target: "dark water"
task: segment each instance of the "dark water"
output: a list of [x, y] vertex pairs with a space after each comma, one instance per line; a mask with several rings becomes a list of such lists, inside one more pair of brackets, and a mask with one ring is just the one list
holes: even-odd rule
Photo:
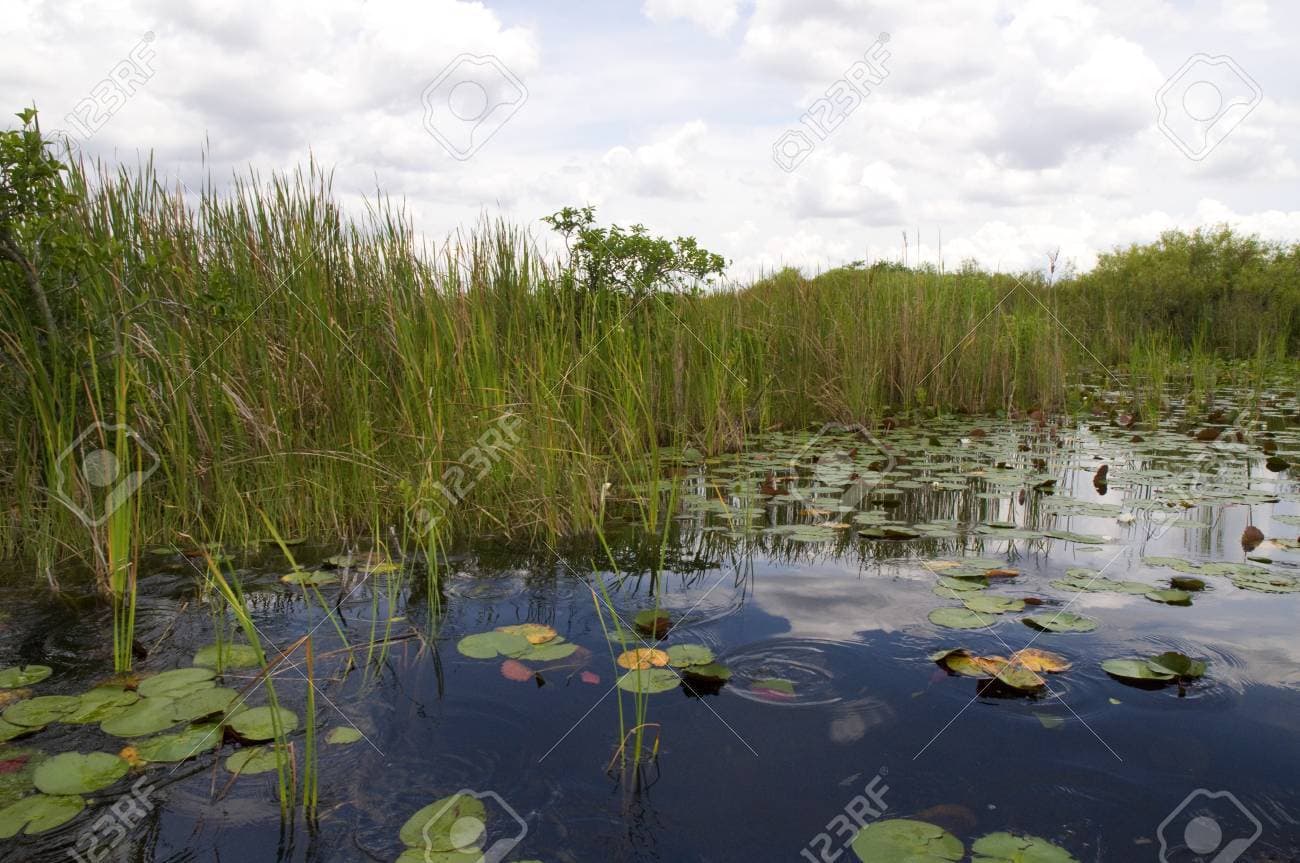
[[[1300, 594], [1255, 593], [1215, 576], [1189, 607], [1163, 605], [1140, 596], [1062, 591], [1047, 583], [1078, 566], [1162, 586], [1175, 571], [1143, 563], [1144, 556], [1175, 555], [1194, 561], [1246, 562], [1239, 537], [1250, 522], [1270, 537], [1296, 537], [1298, 527], [1274, 518], [1297, 514], [1295, 470], [1269, 471], [1252, 448], [1236, 454], [1244, 487], [1277, 502], [1218, 500], [1185, 508], [1170, 529], [1140, 505], [1173, 481], [1143, 473], [1189, 457], [1185, 434], [1127, 444], [1131, 432], [1083, 427], [1052, 433], [1027, 422], [983, 423], [989, 437], [964, 438], [972, 424], [930, 427], [898, 441], [901, 455], [879, 487], [903, 485], [890, 500], [873, 490], [845, 515], [874, 510], [901, 524], [932, 524], [932, 537], [862, 541], [841, 527], [830, 542], [798, 542], [762, 529], [788, 520], [821, 521], [816, 501], [765, 500], [754, 493], [764, 462], [685, 463], [675, 474], [694, 501], [679, 500], [664, 567], [655, 567], [658, 539], [627, 528], [614, 533], [617, 576], [597, 545], [519, 550], [488, 541], [450, 557], [434, 597], [424, 588], [424, 564], [411, 560], [401, 576], [374, 576], [324, 589], [359, 657], [347, 674], [338, 654], [318, 662], [317, 718], [322, 728], [352, 723], [367, 739], [347, 746], [321, 746], [319, 820], [279, 817], [273, 774], [232, 779], [221, 764], [235, 746], [176, 765], [150, 766], [156, 804], [145, 820], [84, 859], [148, 861], [391, 861], [403, 851], [397, 832], [412, 812], [462, 788], [488, 796], [489, 841], [513, 842], [504, 860], [722, 861], [856, 859], [835, 834], [834, 820], [873, 779], [892, 817], [914, 817], [944, 826], [965, 842], [1002, 829], [1045, 837], [1083, 861], [1161, 861], [1160, 829], [1177, 845], [1190, 816], [1209, 813], [1227, 841], [1260, 832], [1233, 861], [1300, 861]], [[624, 619], [658, 602], [680, 621], [666, 643], [706, 643], [735, 676], [715, 695], [675, 690], [649, 697], [649, 722], [659, 723], [659, 756], [638, 771], [605, 770], [620, 740], [617, 677], [588, 584], [603, 580]], [[7, 590], [0, 653], [3, 666], [39, 661], [56, 669], [37, 694], [80, 693], [111, 670], [108, 610], [49, 595], [16, 571]], [[1023, 574], [993, 593], [1042, 599], [1101, 621], [1090, 634], [1040, 634], [1007, 614], [983, 631], [944, 630], [926, 620], [931, 609], [956, 603], [933, 594], [935, 575], [921, 561], [994, 558]], [[141, 672], [188, 665], [196, 649], [213, 641], [213, 612], [192, 566], [180, 557], [153, 556], [141, 588], [138, 640], [151, 649]], [[317, 655], [339, 648], [339, 637], [318, 606], [277, 580], [287, 567], [278, 553], [262, 552], [233, 562], [265, 639], [284, 646], [312, 628]], [[1039, 695], [1011, 697], [944, 671], [926, 657], [944, 646], [1003, 656], [1029, 644], [1065, 654], [1075, 664]], [[587, 650], [522, 684], [503, 677], [499, 660], [466, 659], [454, 647], [463, 635], [524, 621], [543, 622]], [[1103, 673], [1100, 660], [1169, 650], [1208, 659], [1209, 674], [1186, 688], [1135, 689]], [[93, 793], [87, 813], [49, 834], [0, 842], [4, 860], [64, 860], [121, 790]], [[91, 727], [56, 725], [8, 747], [117, 751], [123, 742]], [[991, 522], [1106, 536], [1096, 545], [1048, 538], [1008, 540], [976, 529]], [[298, 664], [276, 672], [279, 696], [301, 714], [307, 689]], [[1133, 525], [1058, 505], [1067, 501], [1119, 504], [1138, 515]], [[737, 540], [724, 508], [755, 506], [749, 540]], [[750, 684], [768, 677], [792, 681], [794, 697], [779, 698]], [[1093, 487], [1092, 470], [1103, 461], [1113, 466], [1105, 493]], [[1281, 453], [1297, 448], [1289, 425], [1273, 435]], [[339, 548], [296, 549], [309, 566]], [[388, 626], [387, 647], [368, 658], [365, 646]], [[1270, 569], [1292, 573], [1291, 552], [1280, 549]], [[1217, 859], [1182, 849], [1167, 852], [1168, 861]]]

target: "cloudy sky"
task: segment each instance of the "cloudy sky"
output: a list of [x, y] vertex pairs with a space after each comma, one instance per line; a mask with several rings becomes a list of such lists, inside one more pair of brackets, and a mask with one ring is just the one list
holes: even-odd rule
[[1016, 0], [612, 0], [608, 2], [331, 2], [172, 2], [42, 2], [7, 0], [0, 24], [0, 101], [8, 112], [35, 101], [45, 125], [69, 131], [87, 154], [133, 163], [152, 154], [159, 171], [193, 186], [248, 171], [293, 168], [312, 157], [334, 170], [336, 192], [358, 211], [377, 188], [404, 200], [417, 227], [435, 242], [486, 215], [503, 215], [544, 235], [537, 218], [568, 204], [595, 204], [602, 219], [696, 237], [731, 260], [735, 279], [789, 263], [812, 271], [856, 259], [901, 258], [906, 231], [910, 262], [942, 259], [950, 267], [969, 257], [1002, 269], [1039, 267], [1053, 247], [1084, 269], [1115, 244], [1148, 240], [1167, 228], [1227, 222], [1271, 238], [1300, 239], [1300, 81], [1294, 61], [1300, 6], [1267, 0], [1120, 0], [1032, 2]]

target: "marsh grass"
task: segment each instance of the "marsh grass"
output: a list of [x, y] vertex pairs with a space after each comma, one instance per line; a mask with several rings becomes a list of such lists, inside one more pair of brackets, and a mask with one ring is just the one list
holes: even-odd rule
[[[161, 463], [131, 508], [128, 534], [149, 545], [210, 527], [235, 544], [260, 536], [266, 520], [288, 535], [351, 536], [405, 523], [436, 581], [438, 552], [469, 533], [558, 536], [595, 530], [610, 486], [625, 490], [664, 474], [661, 450], [692, 447], [708, 455], [733, 450], [757, 431], [948, 412], [1075, 408], [1077, 380], [1113, 368], [1164, 374], [1190, 348], [1177, 331], [1163, 342], [1066, 281], [885, 266], [831, 270], [812, 279], [784, 270], [751, 285], [699, 294], [590, 292], [573, 272], [541, 255], [525, 230], [489, 221], [435, 249], [421, 245], [402, 210], [381, 199], [360, 222], [346, 219], [331, 196], [329, 178], [313, 166], [294, 175], [239, 180], [228, 193], [169, 188], [147, 166], [115, 173], [74, 166], [69, 182], [76, 199], [57, 241], [89, 250], [76, 268], [42, 262], [63, 339], [52, 345], [15, 291], [0, 292], [0, 447], [12, 454], [0, 475], [0, 556], [30, 555], [47, 574], [62, 560], [88, 556], [86, 530], [51, 498], [62, 453], [88, 421], [117, 411], [158, 455]], [[518, 438], [486, 460], [472, 458], [476, 441], [504, 415], [517, 419]], [[1278, 322], [1259, 337], [1262, 353], [1285, 354], [1290, 322]], [[639, 497], [643, 521], [662, 521], [658, 494]], [[116, 369], [114, 394], [91, 385], [99, 367]], [[1205, 348], [1193, 384], [1203, 390], [1215, 368]], [[1107, 274], [1105, 297], [1124, 297]]]

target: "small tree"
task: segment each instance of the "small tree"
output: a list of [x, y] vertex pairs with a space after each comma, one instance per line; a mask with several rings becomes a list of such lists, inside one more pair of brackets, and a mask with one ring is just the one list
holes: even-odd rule
[[0, 131], [0, 260], [18, 265], [42, 319], [47, 338], [57, 340], [57, 329], [53, 313], [35, 262], [27, 247], [38, 242], [71, 197], [63, 176], [66, 166], [51, 153], [41, 135], [35, 108], [27, 108], [15, 115], [21, 120], [21, 128]]
[[713, 276], [721, 276], [727, 263], [724, 258], [700, 247], [694, 237], [679, 237], [673, 240], [651, 236], [645, 226], [637, 224], [626, 230], [616, 225], [605, 228], [596, 226], [594, 207], [567, 207], [542, 220], [565, 237], [571, 263], [580, 284], [590, 293], [609, 291], [624, 293], [637, 299], [659, 290], [676, 291], [697, 290], [701, 283], [710, 284]]

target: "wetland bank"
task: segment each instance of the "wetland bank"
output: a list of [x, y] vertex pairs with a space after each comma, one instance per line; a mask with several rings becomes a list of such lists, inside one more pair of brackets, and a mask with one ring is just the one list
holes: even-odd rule
[[39, 265], [35, 289], [21, 266], [2, 266], [3, 621], [0, 625], [0, 858], [17, 860], [222, 859], [459, 861], [757, 859], [1128, 861], [1195, 843], [1211, 807], [1220, 830], [1252, 837], [1245, 861], [1297, 859], [1300, 564], [1297, 251], [1216, 228], [1114, 251], [1088, 274], [953, 272], [863, 262], [811, 276], [783, 270], [748, 286], [708, 285], [720, 264], [692, 240], [602, 226], [590, 210], [561, 210], [545, 224], [570, 239], [571, 258], [543, 257], [527, 229], [492, 223], [437, 250], [422, 250], [400, 209], [378, 201], [368, 222], [346, 219], [317, 169], [186, 198], [146, 170], [103, 171], [53, 165], [42, 203], [12, 229]]

